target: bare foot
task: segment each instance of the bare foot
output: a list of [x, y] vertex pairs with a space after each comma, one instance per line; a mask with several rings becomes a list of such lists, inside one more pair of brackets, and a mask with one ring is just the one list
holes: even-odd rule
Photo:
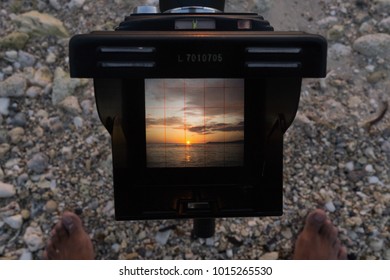
[[94, 259], [94, 252], [92, 243], [88, 235], [83, 228], [80, 218], [75, 214], [71, 212], [64, 212], [62, 218], [55, 226], [51, 233], [51, 239], [48, 243], [44, 254], [46, 259], [57, 260], [90, 260]]
[[347, 259], [347, 252], [345, 247], [341, 245], [341, 243], [337, 236], [337, 229], [333, 225], [326, 215], [324, 211], [317, 209], [307, 216], [305, 225], [303, 230], [299, 235], [295, 245], [294, 259], [299, 260], [328, 260]]

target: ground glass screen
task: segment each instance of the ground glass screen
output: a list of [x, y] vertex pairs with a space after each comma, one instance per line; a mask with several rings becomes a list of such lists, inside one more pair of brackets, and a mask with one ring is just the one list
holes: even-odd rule
[[146, 130], [146, 156], [148, 168], [189, 167], [236, 167], [243, 166], [244, 148], [244, 80], [240, 79], [145, 79], [145, 88]]

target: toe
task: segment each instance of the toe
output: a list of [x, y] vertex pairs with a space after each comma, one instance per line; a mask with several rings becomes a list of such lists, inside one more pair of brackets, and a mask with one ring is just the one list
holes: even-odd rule
[[75, 214], [71, 212], [65, 212], [62, 217], [62, 224], [68, 233], [71, 234], [80, 230], [82, 230], [82, 224], [80, 218]]
[[321, 236], [327, 240], [332, 244], [334, 244], [335, 241], [336, 243], [337, 237], [337, 230], [329, 219], [327, 219], [321, 228], [320, 232]]
[[345, 246], [342, 246], [339, 251], [338, 255], [338, 259], [341, 260], [347, 260], [347, 250]]
[[325, 213], [323, 210], [319, 209], [317, 209], [309, 214], [307, 217], [304, 230], [315, 233], [319, 232], [327, 218]]

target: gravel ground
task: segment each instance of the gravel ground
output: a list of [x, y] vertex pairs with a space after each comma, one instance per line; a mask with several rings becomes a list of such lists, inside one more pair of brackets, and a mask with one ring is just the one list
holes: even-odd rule
[[40, 259], [51, 228], [65, 209], [71, 209], [79, 213], [94, 243], [98, 259], [291, 259], [294, 241], [302, 226], [304, 218], [310, 210], [319, 207], [325, 209], [339, 229], [340, 239], [347, 245], [350, 259], [390, 259], [389, 215], [390, 211], [390, 119], [388, 111], [390, 88], [390, 0], [359, 0], [287, 1], [277, 0], [227, 1], [227, 11], [256, 11], [263, 14], [279, 30], [299, 30], [321, 34], [329, 40], [328, 77], [320, 80], [306, 80], [303, 86], [299, 111], [295, 121], [285, 135], [284, 158], [284, 213], [283, 217], [218, 219], [215, 237], [208, 239], [191, 239], [192, 222], [184, 220], [114, 222], [110, 138], [97, 118], [91, 82], [87, 80], [69, 79], [67, 46], [70, 36], [95, 30], [111, 30], [139, 3], [152, 3], [156, 1], [50, 0], [2, 0], [0, 11], [0, 259]]

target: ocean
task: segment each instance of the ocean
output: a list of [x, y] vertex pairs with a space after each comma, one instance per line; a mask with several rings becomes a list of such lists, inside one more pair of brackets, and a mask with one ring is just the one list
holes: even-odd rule
[[195, 144], [188, 145], [182, 144], [169, 144], [160, 143], [156, 144], [147, 144], [147, 168], [169, 168], [176, 167], [174, 168], [197, 167], [238, 167], [243, 166], [244, 148], [244, 143], [217, 143]]

